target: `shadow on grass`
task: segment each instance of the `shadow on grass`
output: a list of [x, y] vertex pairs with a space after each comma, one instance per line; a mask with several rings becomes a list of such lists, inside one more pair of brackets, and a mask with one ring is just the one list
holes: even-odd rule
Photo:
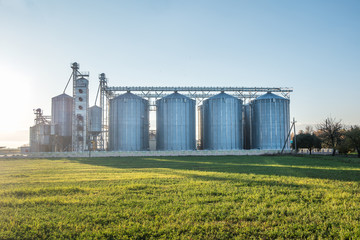
[[[74, 158], [70, 160], [76, 162], [83, 164], [87, 164], [124, 169], [161, 169], [190, 170], [208, 172], [251, 174], [275, 176], [287, 176], [313, 178], [346, 181], [360, 181], [360, 162], [347, 162], [346, 159], [336, 158], [327, 156], [315, 157], [273, 156], [212, 156], [200, 157], [196, 156], [186, 157], [119, 157], [97, 158]], [[199, 177], [210, 180], [212, 177], [200, 175]]]

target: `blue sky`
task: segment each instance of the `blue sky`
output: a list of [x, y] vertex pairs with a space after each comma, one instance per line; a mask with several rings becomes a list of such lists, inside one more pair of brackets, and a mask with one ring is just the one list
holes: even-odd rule
[[[48, 116], [51, 112], [51, 98], [62, 92], [71, 73], [70, 62], [78, 61], [82, 71], [90, 71], [90, 106], [94, 102], [99, 73], [105, 72], [111, 86], [179, 86], [233, 86], [256, 87], [293, 87], [294, 91], [291, 95], [291, 117], [296, 117], [300, 128], [308, 124], [315, 124], [330, 116], [340, 119], [346, 124], [360, 124], [359, 100], [360, 78], [360, 1], [208, 1], [89, 1], [21, 0], [0, 0], [0, 77], [2, 85], [0, 92], [2, 115], [0, 122], [0, 146], [16, 146], [28, 142], [28, 129], [33, 123], [33, 109], [41, 107]], [[71, 95], [70, 89], [66, 92]]]

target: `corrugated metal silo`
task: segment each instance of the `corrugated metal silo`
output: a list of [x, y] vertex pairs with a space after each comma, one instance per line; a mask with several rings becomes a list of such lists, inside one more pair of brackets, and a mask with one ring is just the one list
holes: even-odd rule
[[50, 135], [51, 125], [40, 123], [42, 124], [36, 124], [35, 126], [31, 127], [30, 128], [30, 151], [33, 152], [47, 152], [51, 151], [50, 139]]
[[149, 146], [149, 120], [148, 101], [129, 92], [118, 96], [110, 100], [109, 117], [109, 149], [113, 151], [135, 151], [148, 150]]
[[195, 133], [195, 109], [196, 101], [189, 98], [176, 92], [156, 101], [157, 109], [157, 130], [156, 134], [157, 140], [157, 150], [194, 150], [196, 146]]
[[220, 93], [204, 101], [203, 105], [204, 107], [204, 119], [203, 123], [204, 135], [204, 149], [217, 150], [243, 149], [242, 140], [242, 100], [224, 93]]
[[52, 124], [58, 125], [57, 130], [58, 131], [57, 135], [67, 137], [71, 137], [72, 135], [72, 128], [73, 98], [70, 96], [66, 94], [62, 94], [52, 98]]
[[30, 152], [38, 152], [38, 144], [36, 134], [36, 126], [32, 126], [31, 128], [30, 126]]
[[38, 133], [39, 141], [40, 145], [50, 145], [50, 139], [51, 125], [44, 124], [35, 125], [38, 127]]
[[52, 98], [52, 127], [51, 125], [52, 145], [53, 151], [70, 151], [72, 148], [72, 127], [73, 105], [73, 98], [66, 94], [62, 94]]
[[[269, 92], [266, 94], [261, 96], [254, 100], [252, 106], [253, 125], [252, 130], [253, 144], [252, 148], [263, 149], [270, 149], [279, 150], [283, 148], [290, 126], [289, 100]], [[289, 142], [286, 143], [286, 149], [290, 148], [289, 147]]]
[[101, 132], [102, 122], [102, 108], [96, 105], [89, 108], [89, 133], [94, 134], [98, 134]]

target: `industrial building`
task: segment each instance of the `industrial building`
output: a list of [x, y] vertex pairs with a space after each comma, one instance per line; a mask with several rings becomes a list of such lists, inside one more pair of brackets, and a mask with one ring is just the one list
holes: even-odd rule
[[[62, 94], [52, 98], [51, 116], [44, 116], [40, 108], [35, 111], [36, 118], [34, 126], [30, 127], [30, 152], [73, 152], [96, 151], [147, 151], [156, 149], [157, 151], [220, 150], [235, 150], [250, 149], [273, 150], [289, 149], [290, 113], [289, 109], [291, 88], [257, 87], [252, 88], [240, 87], [150, 87], [108, 86], [107, 78], [104, 73], [99, 75], [99, 86], [94, 106], [89, 107], [89, 73], [79, 72], [79, 64], [75, 62], [71, 65], [72, 71], [71, 75]], [[150, 128], [150, 111], [156, 111], [156, 125], [155, 130]], [[64, 92], [72, 79], [73, 86], [73, 96], [68, 95]]]

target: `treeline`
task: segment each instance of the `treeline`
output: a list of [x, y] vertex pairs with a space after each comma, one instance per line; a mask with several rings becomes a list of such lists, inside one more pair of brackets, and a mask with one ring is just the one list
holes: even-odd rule
[[314, 149], [328, 148], [332, 148], [332, 154], [334, 157], [336, 150], [341, 154], [347, 154], [350, 152], [357, 152], [359, 158], [360, 156], [360, 126], [354, 125], [349, 127], [345, 127], [341, 122], [341, 120], [338, 121], [334, 118], [328, 117], [322, 122], [316, 126], [316, 130], [309, 126], [307, 127], [305, 131], [300, 131], [292, 141], [292, 148], [295, 149], [295, 143], [297, 152], [299, 148], [304, 148], [308, 149], [311, 154]]

